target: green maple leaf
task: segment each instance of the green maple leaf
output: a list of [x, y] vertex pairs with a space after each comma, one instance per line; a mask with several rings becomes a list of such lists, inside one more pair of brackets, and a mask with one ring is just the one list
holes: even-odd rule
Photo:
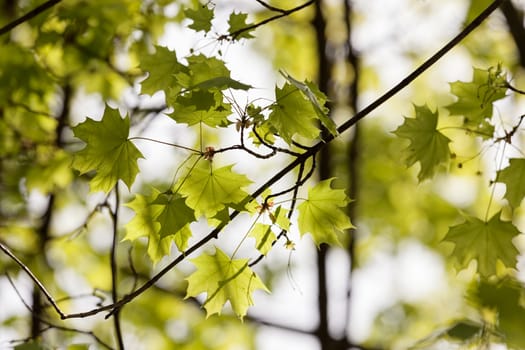
[[457, 258], [460, 267], [465, 267], [473, 259], [477, 260], [478, 264], [478, 271], [482, 277], [489, 277], [496, 274], [496, 264], [499, 259], [506, 267], [514, 268], [516, 264], [518, 251], [511, 240], [520, 233], [516, 227], [510, 222], [500, 220], [500, 212], [492, 217], [488, 222], [472, 217], [467, 217], [467, 221], [461, 224], [451, 227], [444, 239], [455, 244], [452, 255]]
[[152, 204], [160, 192], [154, 191], [153, 195], [147, 197], [139, 194], [130, 202], [125, 205], [130, 208], [135, 212], [135, 216], [125, 226], [126, 234], [123, 240], [133, 241], [141, 237], [148, 237], [148, 244], [147, 253], [151, 260], [156, 264], [162, 258], [170, 253], [170, 248], [172, 240], [169, 236], [161, 239], [160, 233], [161, 225], [157, 219], [163, 209], [163, 205], [156, 205]]
[[279, 206], [272, 215], [272, 222], [277, 225], [282, 229], [285, 230], [289, 230], [290, 226], [290, 221], [288, 217], [289, 210], [282, 208], [282, 206]]
[[143, 158], [142, 154], [128, 138], [129, 132], [129, 117], [121, 118], [117, 109], [116, 111], [107, 107], [101, 121], [96, 121], [89, 119], [73, 128], [75, 136], [84, 141], [87, 145], [75, 154], [73, 162], [73, 167], [83, 173], [95, 170], [97, 175], [90, 181], [90, 186], [92, 191], [99, 191], [109, 192], [115, 185], [120, 178], [130, 188], [139, 170], [137, 162], [139, 158]]
[[437, 111], [433, 113], [426, 105], [424, 106], [414, 106], [416, 115], [416, 118], [404, 118], [404, 123], [397, 128], [393, 133], [399, 137], [409, 139], [410, 144], [405, 151], [409, 154], [406, 159], [406, 164], [409, 167], [418, 162], [420, 163], [420, 170], [418, 174], [418, 179], [420, 182], [433, 176], [438, 166], [448, 161], [450, 154], [449, 145], [450, 139], [437, 130], [437, 125], [438, 115]]
[[308, 99], [312, 105], [320, 121], [332, 135], [337, 136], [338, 134], [337, 128], [335, 123], [328, 115], [329, 109], [324, 105], [327, 101], [326, 95], [319, 90], [318, 86], [313, 83], [309, 81], [301, 82], [295, 79], [288, 74], [280, 70], [281, 75], [290, 83], [300, 90], [304, 95]]
[[193, 21], [188, 27], [198, 32], [200, 31], [209, 32], [211, 29], [212, 20], [214, 16], [214, 10], [206, 6], [199, 6], [195, 9], [187, 9], [183, 12], [187, 18]]
[[213, 218], [216, 214], [227, 206], [244, 202], [249, 196], [242, 188], [249, 185], [252, 182], [244, 175], [238, 174], [232, 171], [233, 164], [215, 169], [210, 166], [202, 168], [196, 167], [188, 174], [179, 190], [180, 194], [186, 197], [186, 204], [195, 210], [196, 217], [203, 215], [208, 218]]
[[193, 91], [182, 96], [178, 96], [171, 104], [173, 111], [170, 115], [173, 119], [179, 123], [185, 123], [191, 126], [200, 123], [204, 123], [212, 127], [223, 127], [227, 126], [231, 123], [227, 118], [231, 113], [231, 105], [223, 103], [222, 94], [218, 92], [202, 91]]
[[155, 46], [156, 53], [143, 55], [141, 58], [140, 68], [144, 71], [148, 72], [148, 77], [141, 82], [142, 90], [141, 88], [142, 93], [152, 95], [156, 92], [162, 90], [168, 93], [169, 89], [177, 85], [177, 81], [176, 74], [189, 74], [186, 66], [183, 65], [177, 60], [176, 53], [165, 47]]
[[[179, 231], [195, 220], [194, 210], [187, 206], [184, 198], [177, 194], [160, 194], [153, 203], [156, 204], [161, 204], [163, 208], [157, 219], [161, 226], [159, 233], [162, 238], [171, 235], [178, 234]], [[184, 247], [178, 246], [179, 250], [183, 250], [187, 247], [184, 243]]]
[[283, 140], [290, 144], [294, 135], [298, 135], [310, 139], [318, 137], [320, 131], [317, 125], [318, 116], [312, 105], [299, 89], [291, 84], [287, 83], [281, 88], [276, 87], [275, 91], [277, 103], [271, 106], [271, 112], [268, 121], [275, 129]]
[[251, 231], [250, 230], [249, 236], [255, 238], [256, 242], [256, 249], [260, 251], [264, 256], [268, 253], [272, 247], [273, 242], [276, 240], [276, 236], [271, 229], [271, 225], [259, 223], [256, 223]]
[[298, 222], [299, 230], [302, 235], [310, 232], [317, 246], [324, 242], [324, 243], [341, 245], [338, 235], [346, 229], [353, 228], [350, 220], [342, 208], [345, 208], [349, 201], [343, 189], [332, 189], [330, 185], [334, 178], [320, 182], [308, 190], [308, 198], [297, 207], [299, 213]]
[[261, 289], [268, 292], [267, 288], [257, 275], [248, 267], [248, 259], [231, 259], [222, 251], [216, 247], [215, 255], [209, 255], [204, 253], [198, 257], [190, 260], [196, 267], [196, 271], [187, 278], [188, 285], [186, 298], [193, 296], [193, 298], [204, 292], [207, 296], [204, 305], [208, 316], [212, 315], [216, 313], [220, 314], [224, 304], [229, 301], [235, 314], [242, 319], [246, 314], [248, 307], [253, 305], [252, 294], [256, 289]]
[[141, 237], [148, 237], [148, 254], [154, 263], [158, 262], [161, 258], [169, 254], [171, 243], [174, 241], [179, 251], [184, 251], [187, 247], [189, 238], [193, 235], [188, 225], [195, 220], [194, 212], [191, 208], [187, 207], [183, 199], [178, 195], [161, 193], [157, 190], [153, 188], [153, 193], [149, 196], [137, 195], [131, 202], [125, 205], [134, 211], [135, 215], [131, 221], [126, 225], [126, 234], [123, 240], [128, 240], [133, 241]]
[[457, 97], [457, 101], [451, 104], [446, 107], [451, 115], [464, 116], [464, 125], [478, 132], [484, 138], [491, 138], [495, 127], [489, 121], [493, 113], [493, 103], [501, 98], [505, 97], [506, 87], [505, 88], [506, 79], [499, 68], [495, 69], [491, 68], [484, 70], [475, 68], [473, 74], [473, 78], [471, 82], [467, 82], [457, 81], [450, 84], [451, 92]]
[[525, 176], [525, 159], [521, 158], [514, 158], [509, 161], [509, 166], [499, 171], [497, 177], [497, 182], [503, 182], [506, 186], [506, 190], [505, 197], [513, 208], [517, 208], [520, 204], [522, 200], [525, 196], [525, 183], [523, 180]]
[[250, 25], [246, 21], [247, 17], [247, 13], [231, 13], [228, 21], [229, 27], [228, 31], [230, 35], [234, 35], [232, 39], [237, 40], [243, 38], [249, 39], [254, 37], [250, 32], [255, 29], [246, 30], [242, 30], [246, 28]]

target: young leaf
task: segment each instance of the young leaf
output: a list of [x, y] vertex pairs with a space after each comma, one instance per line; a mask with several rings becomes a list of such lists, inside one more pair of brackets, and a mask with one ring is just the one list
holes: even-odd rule
[[230, 35], [234, 35], [232, 40], [237, 40], [243, 38], [249, 39], [254, 37], [250, 32], [255, 29], [246, 30], [242, 30], [246, 28], [250, 25], [246, 23], [247, 13], [231, 13], [228, 21], [229, 27], [228, 31]]
[[503, 182], [506, 186], [506, 190], [505, 197], [513, 208], [517, 208], [520, 204], [522, 200], [525, 196], [525, 183], [523, 180], [525, 177], [525, 159], [521, 158], [514, 158], [509, 161], [510, 162], [509, 166], [502, 170], [498, 171], [497, 180], [499, 182]]
[[187, 18], [194, 22], [188, 27], [198, 32], [200, 31], [209, 32], [211, 29], [212, 20], [214, 16], [214, 10], [205, 5], [203, 6], [199, 6], [195, 9], [186, 9], [184, 12]]
[[196, 217], [203, 215], [208, 218], [212, 218], [221, 210], [230, 204], [243, 202], [249, 195], [241, 188], [249, 185], [251, 182], [245, 175], [237, 174], [232, 171], [233, 165], [226, 166], [215, 169], [211, 168], [194, 168], [188, 176], [179, 190], [180, 194], [186, 197], [186, 204], [195, 210]]
[[496, 274], [496, 264], [499, 259], [507, 268], [514, 268], [517, 262], [517, 257], [518, 251], [511, 240], [520, 233], [516, 227], [510, 222], [500, 220], [500, 213], [496, 213], [488, 222], [472, 217], [467, 217], [467, 221], [461, 224], [451, 227], [444, 239], [455, 244], [452, 255], [456, 257], [461, 268], [467, 266], [470, 261], [474, 259], [478, 261], [478, 271], [482, 277], [487, 278]]
[[120, 178], [130, 188], [139, 170], [137, 163], [138, 159], [143, 157], [141, 153], [128, 138], [129, 130], [129, 118], [122, 118], [117, 110], [106, 108], [105, 112], [101, 121], [96, 121], [89, 119], [73, 128], [75, 136], [84, 141], [87, 146], [75, 154], [72, 166], [84, 174], [95, 169], [96, 175], [90, 182], [91, 190], [109, 192]]
[[269, 252], [272, 247], [272, 243], [276, 240], [276, 236], [271, 229], [271, 225], [259, 223], [256, 223], [253, 228], [250, 232], [249, 236], [255, 238], [256, 242], [256, 247], [261, 253], [261, 254], [265, 255]]
[[[185, 199], [176, 194], [174, 195], [160, 194], [153, 203], [162, 205], [162, 210], [156, 220], [162, 225], [159, 231], [161, 238], [171, 235], [177, 234], [180, 230], [195, 220], [194, 211], [185, 204]], [[179, 245], [179, 250], [183, 250], [187, 247], [181, 248]]]
[[143, 71], [148, 72], [148, 77], [141, 82], [141, 89], [142, 93], [152, 95], [156, 92], [162, 90], [168, 93], [168, 89], [176, 86], [176, 75], [182, 73], [189, 74], [186, 66], [182, 65], [177, 59], [175, 52], [171, 51], [165, 47], [155, 46], [155, 53], [151, 55], [149, 54], [141, 56], [141, 60], [140, 67]]
[[281, 229], [285, 230], [289, 230], [290, 226], [290, 221], [288, 217], [289, 210], [286, 209], [281, 206], [279, 206], [272, 215], [272, 220], [274, 224], [278, 225]]
[[135, 197], [132, 201], [125, 205], [135, 212], [133, 219], [125, 225], [126, 230], [126, 234], [123, 240], [133, 241], [141, 237], [148, 237], [148, 255], [155, 264], [162, 258], [170, 253], [170, 248], [172, 240], [170, 235], [162, 239], [160, 235], [161, 224], [157, 220], [163, 209], [163, 205], [157, 205], [153, 204], [159, 193], [157, 190], [152, 195], [148, 197], [138, 194]]
[[488, 70], [474, 69], [473, 78], [472, 82], [465, 82], [457, 81], [450, 84], [451, 92], [457, 97], [457, 101], [446, 107], [449, 111], [450, 115], [464, 116], [464, 124], [476, 131], [484, 138], [488, 138], [492, 137], [494, 127], [490, 124], [489, 120], [492, 116], [493, 110], [493, 103], [505, 96], [506, 89], [505, 84], [505, 78], [500, 69], [489, 68]]
[[349, 200], [343, 190], [339, 189], [332, 189], [330, 185], [334, 178], [320, 182], [308, 190], [308, 198], [297, 207], [299, 213], [298, 222], [299, 230], [302, 235], [310, 232], [317, 246], [324, 242], [324, 243], [341, 245], [337, 234], [353, 227], [349, 218], [342, 209], [348, 204]]
[[223, 103], [221, 94], [217, 92], [201, 91], [193, 91], [182, 96], [178, 96], [171, 104], [173, 111], [170, 115], [173, 119], [179, 123], [185, 123], [191, 126], [200, 123], [204, 123], [212, 127], [224, 127], [230, 124], [227, 118], [231, 113], [231, 105]]
[[291, 84], [298, 88], [311, 103], [318, 117], [321, 122], [332, 135], [337, 136], [338, 134], [336, 125], [332, 119], [328, 115], [329, 110], [325, 105], [327, 99], [326, 95], [319, 90], [318, 86], [313, 83], [309, 81], [301, 82], [295, 79], [288, 74], [280, 70], [281, 75]]
[[299, 135], [309, 139], [314, 139], [319, 135], [320, 131], [317, 125], [317, 121], [318, 117], [312, 105], [305, 97], [300, 90], [291, 84], [287, 83], [281, 88], [276, 87], [275, 91], [277, 103], [271, 107], [272, 111], [269, 116], [269, 123], [275, 128], [278, 133], [288, 144], [292, 144], [292, 139], [294, 135]]
[[410, 144], [405, 151], [408, 153], [406, 163], [409, 167], [418, 162], [420, 163], [420, 170], [418, 176], [420, 182], [433, 176], [438, 166], [449, 160], [450, 152], [448, 144], [450, 140], [436, 129], [438, 116], [437, 111], [433, 113], [426, 105], [424, 106], [414, 106], [416, 115], [415, 118], [405, 118], [404, 123], [397, 128], [393, 133], [399, 137], [409, 139]]
[[212, 315], [216, 313], [220, 314], [224, 304], [229, 301], [235, 314], [242, 319], [246, 314], [248, 307], [253, 305], [252, 294], [256, 289], [261, 289], [268, 292], [267, 288], [257, 275], [248, 267], [248, 259], [231, 259], [222, 251], [216, 247], [215, 255], [209, 255], [204, 253], [196, 258], [189, 260], [198, 268], [187, 278], [188, 284], [186, 299], [191, 296], [194, 297], [204, 292], [207, 294], [204, 306], [208, 316]]

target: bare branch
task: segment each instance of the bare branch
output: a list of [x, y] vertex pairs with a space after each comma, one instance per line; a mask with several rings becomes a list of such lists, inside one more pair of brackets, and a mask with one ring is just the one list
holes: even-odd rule
[[0, 240], [0, 249], [8, 256], [19, 265], [22, 270], [24, 270], [38, 287], [52, 306], [60, 316], [61, 318], [65, 318], [65, 315], [58, 306], [54, 299], [44, 286], [39, 280], [25, 264], [13, 254], [9, 248], [2, 242]]
[[21, 24], [28, 21], [34, 17], [49, 9], [60, 2], [62, 0], [49, 0], [44, 3], [40, 5], [24, 15], [15, 20], [0, 28], [0, 36], [9, 32], [16, 27]]

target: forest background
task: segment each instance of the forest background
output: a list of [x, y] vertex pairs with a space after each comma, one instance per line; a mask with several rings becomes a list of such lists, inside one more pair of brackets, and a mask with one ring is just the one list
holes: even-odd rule
[[522, 1], [345, 1], [341, 0], [293, 1], [108, 1], [0, 1], [0, 348], [31, 349], [378, 349], [525, 348], [523, 290], [521, 263], [525, 161], [523, 149], [525, 34]]

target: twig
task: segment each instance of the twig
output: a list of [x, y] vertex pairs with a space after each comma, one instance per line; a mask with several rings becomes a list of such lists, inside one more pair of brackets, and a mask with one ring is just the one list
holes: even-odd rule
[[29, 20], [38, 15], [57, 4], [62, 0], [48, 0], [48, 1], [40, 5], [24, 15], [0, 28], [0, 36], [7, 33], [19, 25]]
[[67, 316], [63, 313], [51, 295], [44, 286], [26, 265], [11, 252], [9, 248], [0, 241], [0, 249], [14, 261], [25, 271], [42, 292], [46, 298], [63, 320]]
[[[111, 289], [112, 299], [115, 303], [118, 299], [118, 275], [117, 256], [118, 234], [118, 221], [120, 202], [119, 190], [118, 181], [114, 188], [115, 198], [115, 207], [114, 211], [111, 211], [111, 215], [113, 223], [113, 239], [111, 247], [110, 259], [111, 277], [112, 288]], [[122, 335], [122, 331], [120, 321], [120, 308], [115, 308], [113, 314], [113, 318], [118, 347], [119, 350], [124, 350], [124, 344]]]
[[280, 14], [273, 16], [259, 22], [240, 29], [231, 33], [222, 35], [217, 40], [224, 40], [228, 38], [235, 39], [241, 34], [248, 31], [253, 30], [263, 25], [273, 21], [289, 15], [293, 13], [301, 10], [313, 4], [317, 0], [311, 0], [307, 2], [294, 8], [288, 10], [284, 10], [276, 9]]

